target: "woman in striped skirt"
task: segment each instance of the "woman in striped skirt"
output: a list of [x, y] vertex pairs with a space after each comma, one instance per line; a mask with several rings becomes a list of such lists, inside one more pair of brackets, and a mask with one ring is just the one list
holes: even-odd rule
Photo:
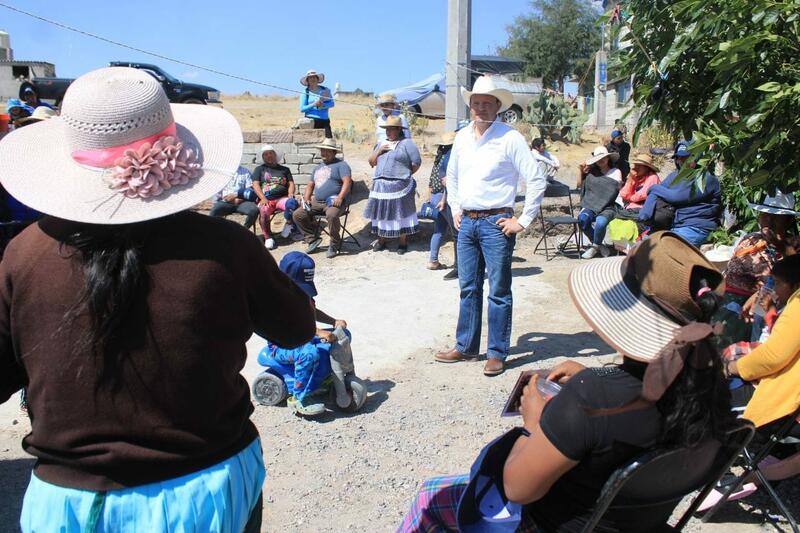
[[421, 156], [415, 144], [409, 139], [404, 138], [401, 119], [397, 116], [389, 116], [382, 127], [386, 129], [387, 141], [379, 144], [370, 156], [369, 163], [375, 170], [372, 186], [364, 216], [372, 222], [372, 231], [379, 237], [373, 244], [373, 251], [380, 251], [386, 249], [386, 239], [399, 238], [397, 253], [402, 255], [408, 250], [407, 236], [418, 231], [418, 220], [416, 212], [415, 197], [416, 183], [412, 175], [421, 167]]

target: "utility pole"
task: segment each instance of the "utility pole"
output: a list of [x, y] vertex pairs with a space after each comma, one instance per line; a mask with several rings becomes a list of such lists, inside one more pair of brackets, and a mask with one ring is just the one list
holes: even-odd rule
[[458, 122], [467, 119], [467, 108], [461, 99], [460, 87], [469, 87], [470, 72], [466, 69], [470, 66], [469, 60], [471, 49], [471, 6], [472, 0], [448, 0], [448, 22], [447, 45], [445, 127], [445, 131], [453, 131], [457, 128]]

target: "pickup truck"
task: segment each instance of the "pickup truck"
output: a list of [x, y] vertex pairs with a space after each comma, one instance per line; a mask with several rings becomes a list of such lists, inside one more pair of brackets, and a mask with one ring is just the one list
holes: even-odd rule
[[[220, 92], [216, 89], [202, 85], [183, 82], [175, 78], [156, 65], [141, 63], [115, 61], [108, 64], [113, 67], [129, 67], [143, 70], [159, 81], [167, 94], [170, 102], [175, 103], [200, 104], [220, 104]], [[29, 80], [22, 83], [19, 92], [20, 99], [22, 99], [24, 90], [28, 87], [32, 87], [42, 99], [55, 101], [56, 106], [59, 106], [68, 87], [74, 80], [66, 78], [52, 78], [42, 77]]]

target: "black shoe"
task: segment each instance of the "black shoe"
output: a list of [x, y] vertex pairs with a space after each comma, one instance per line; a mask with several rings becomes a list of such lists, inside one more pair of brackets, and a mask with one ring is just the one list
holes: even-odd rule
[[443, 278], [445, 280], [451, 280], [458, 279], [458, 272], [456, 268], [453, 268], [453, 269], [444, 275]]
[[333, 245], [330, 245], [327, 250], [326, 254], [326, 258], [331, 259], [335, 257], [338, 253]]
[[322, 243], [322, 239], [320, 238], [315, 239], [315, 240], [308, 244], [306, 251], [307, 254], [310, 254], [316, 251], [321, 244]]
[[385, 242], [378, 239], [373, 243], [372, 247], [373, 251], [377, 252], [385, 250], [386, 246]]
[[404, 255], [408, 250], [408, 246], [406, 245], [402, 245], [397, 247], [397, 254], [400, 255]]

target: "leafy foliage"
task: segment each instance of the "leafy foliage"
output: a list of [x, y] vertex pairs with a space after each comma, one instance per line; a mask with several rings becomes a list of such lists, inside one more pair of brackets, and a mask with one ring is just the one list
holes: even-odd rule
[[589, 117], [575, 108], [562, 97], [549, 91], [544, 91], [536, 98], [531, 101], [528, 109], [523, 116], [524, 120], [539, 130], [539, 137], [563, 140], [577, 144], [581, 142], [581, 129]]
[[[634, 138], [634, 144], [642, 129], [658, 122], [668, 129], [695, 141], [689, 149], [699, 157], [699, 167], [710, 168], [718, 161], [724, 162], [725, 171], [721, 177], [727, 207], [743, 220], [751, 220], [753, 215], [745, 202], [761, 199], [778, 188], [786, 192], [797, 191], [800, 161], [800, 33], [800, 0], [629, 0], [624, 7], [631, 34], [624, 38], [633, 41], [616, 56], [617, 66], [626, 76], [634, 75], [634, 101], [642, 113]], [[657, 64], [657, 71], [651, 64], [651, 57]]]
[[597, 13], [589, 0], [531, 0], [533, 14], [516, 18], [514, 23], [507, 28], [509, 36], [507, 45], [498, 49], [500, 55], [511, 57], [518, 57], [526, 61], [526, 74], [542, 78], [545, 87], [557, 87], [560, 92], [564, 92], [563, 79], [571, 75], [582, 75], [600, 44], [600, 34], [596, 25]]

